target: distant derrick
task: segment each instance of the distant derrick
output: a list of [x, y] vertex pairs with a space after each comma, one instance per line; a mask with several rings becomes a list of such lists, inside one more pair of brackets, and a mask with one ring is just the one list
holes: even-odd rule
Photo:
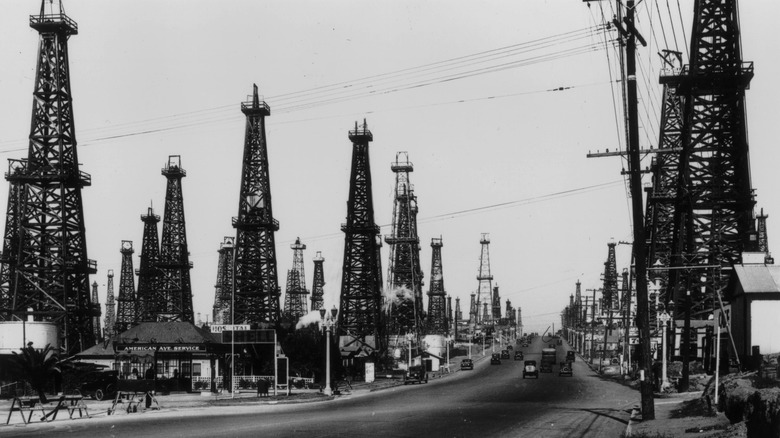
[[158, 286], [164, 300], [157, 305], [156, 312], [158, 321], [175, 321], [194, 322], [190, 273], [192, 266], [189, 260], [182, 188], [182, 178], [186, 177], [186, 172], [181, 166], [181, 157], [177, 155], [172, 155], [161, 172], [167, 180], [165, 207], [162, 230], [159, 261], [154, 266], [161, 270], [158, 279]]
[[498, 321], [501, 317], [501, 311], [500, 298], [499, 289], [498, 285], [493, 287], [492, 302], [492, 321]]
[[338, 332], [344, 344], [357, 347], [370, 354], [371, 350], [382, 350], [384, 342], [384, 329], [381, 317], [382, 299], [381, 286], [381, 271], [379, 228], [375, 223], [369, 157], [369, 142], [374, 139], [365, 122], [362, 126], [355, 125], [355, 129], [349, 132], [349, 138], [352, 143], [352, 159], [346, 223], [341, 226], [345, 234], [345, 244], [342, 273], [342, 284], [340, 296], [340, 311], [338, 315]]
[[[97, 272], [96, 262], [87, 258], [81, 189], [91, 185], [91, 176], [80, 171], [74, 123], [67, 40], [78, 33], [77, 24], [61, 11], [45, 15], [43, 2], [40, 14], [30, 16], [30, 26], [39, 32], [39, 47], [33, 96], [30, 138], [26, 164], [19, 166], [12, 162], [6, 177], [11, 185], [19, 185], [18, 218], [19, 246], [17, 251], [4, 257], [13, 256], [14, 260], [4, 260], [14, 271], [14, 277], [20, 280], [12, 288], [10, 312], [14, 317], [26, 320], [30, 315], [37, 321], [50, 321], [59, 324], [64, 356], [69, 356], [96, 344], [94, 318], [100, 316], [100, 307], [91, 300], [89, 275]], [[8, 309], [9, 292], [0, 292], [0, 301]], [[15, 232], [7, 229], [4, 238]]]
[[[93, 317], [93, 323], [95, 335], [95, 342], [98, 343], [103, 339], [100, 318], [99, 314]], [[99, 306], [98, 284], [95, 280], [92, 285], [92, 289], [91, 298], [93, 305]]]
[[412, 332], [419, 337], [424, 329], [422, 291], [423, 277], [419, 255], [420, 246], [417, 231], [416, 217], [418, 209], [417, 202], [408, 174], [414, 170], [406, 152], [397, 152], [395, 162], [391, 164], [391, 169], [396, 175], [395, 195], [391, 225], [391, 234], [385, 237], [385, 242], [390, 245], [387, 292], [390, 302], [388, 308], [388, 334], [392, 336], [402, 336]]
[[762, 208], [759, 215], [756, 217], [757, 221], [757, 243], [758, 251], [764, 253], [766, 262], [769, 264], [774, 263], [771, 260], [771, 253], [769, 249], [767, 228], [766, 223], [768, 216], [764, 214], [763, 208]]
[[218, 252], [219, 256], [218, 260], [217, 277], [215, 287], [215, 298], [213, 307], [212, 318], [214, 324], [232, 324], [231, 312], [232, 294], [233, 261], [234, 237], [229, 236], [225, 236]]
[[603, 289], [602, 293], [603, 299], [603, 309], [606, 314], [619, 308], [618, 288], [616, 260], [615, 251], [616, 243], [610, 242], [608, 245], [608, 256], [607, 260], [604, 264], [605, 268], [603, 278]]
[[137, 312], [137, 322], [157, 322], [157, 310], [164, 298], [160, 293], [158, 284], [160, 280], [159, 271], [156, 267], [159, 257], [158, 223], [161, 217], [154, 214], [153, 208], [149, 207], [146, 215], [142, 215], [141, 219], [144, 224], [140, 262], [138, 273]]
[[234, 323], [278, 323], [281, 314], [280, 301], [281, 292], [278, 282], [277, 262], [275, 248], [275, 233], [279, 228], [279, 223], [273, 218], [265, 124], [265, 117], [270, 115], [270, 107], [259, 98], [257, 86], [254, 85], [251, 100], [241, 104], [241, 111], [246, 117], [245, 137], [242, 164], [242, 174], [239, 198], [238, 215], [233, 218], [233, 226], [236, 230], [235, 269], [234, 287], [235, 291]]
[[291, 320], [295, 320], [307, 314], [307, 296], [309, 292], [306, 287], [303, 256], [303, 252], [306, 248], [306, 245], [300, 242], [300, 238], [296, 238], [296, 242], [290, 246], [293, 251], [293, 260], [292, 269], [288, 270], [285, 300], [285, 313]]
[[322, 256], [320, 251], [317, 251], [313, 260], [314, 264], [313, 286], [311, 300], [311, 310], [315, 311], [323, 308], [324, 292], [324, 269], [323, 265], [325, 260]]
[[[16, 264], [18, 260], [19, 222], [22, 190], [19, 182], [9, 181], [9, 188], [5, 230], [2, 251], [0, 255], [0, 321], [8, 321], [12, 320], [14, 286], [16, 279]], [[9, 160], [9, 175], [18, 172], [24, 172], [25, 160]]]
[[[121, 266], [117, 314], [115, 325], [113, 327], [114, 331], [118, 334], [123, 332], [135, 326], [138, 322], [138, 310], [140, 306], [136, 295], [133, 264], [132, 256], [134, 252], [132, 241], [123, 240], [121, 244], [122, 263]], [[144, 265], [142, 253], [142, 267]], [[139, 278], [139, 292], [141, 281]]]
[[443, 278], [443, 270], [441, 254], [441, 249], [443, 245], [442, 238], [431, 238], [432, 254], [430, 288], [428, 294], [427, 334], [444, 335], [448, 335], [448, 313], [449, 307], [446, 303], [446, 295]]
[[106, 308], [104, 323], [104, 339], [112, 339], [116, 334], [115, 330], [116, 318], [116, 304], [114, 292], [114, 286], [113, 281], [114, 273], [111, 268], [107, 273], [107, 296], [105, 308]]
[[[490, 241], [489, 234], [483, 233], [480, 240], [481, 248], [479, 271], [477, 277], [478, 282], [478, 287], [476, 299], [476, 303], [477, 309], [482, 308], [486, 309], [492, 302], [492, 283], [493, 277], [490, 271], [489, 248]], [[481, 319], [478, 317], [477, 323], [487, 324], [491, 323], [491, 314], [483, 310]]]
[[477, 323], [478, 319], [478, 314], [479, 310], [477, 305], [476, 296], [475, 292], [470, 294], [469, 317], [469, 321], [472, 326]]
[[456, 325], [459, 321], [463, 320], [462, 310], [461, 309], [460, 302], [460, 298], [456, 297], [456, 302], [455, 309], [454, 318]]

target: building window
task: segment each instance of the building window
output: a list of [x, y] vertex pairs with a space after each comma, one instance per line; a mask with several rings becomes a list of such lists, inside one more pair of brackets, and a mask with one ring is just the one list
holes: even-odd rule
[[195, 377], [200, 377], [201, 375], [201, 363], [194, 362], [193, 364], [192, 362], [192, 376]]

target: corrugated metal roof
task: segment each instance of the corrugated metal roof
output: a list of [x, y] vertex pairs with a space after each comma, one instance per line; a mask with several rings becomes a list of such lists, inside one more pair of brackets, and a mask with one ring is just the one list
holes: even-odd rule
[[734, 271], [744, 293], [775, 293], [780, 292], [780, 266], [759, 264], [754, 265], [734, 265]]

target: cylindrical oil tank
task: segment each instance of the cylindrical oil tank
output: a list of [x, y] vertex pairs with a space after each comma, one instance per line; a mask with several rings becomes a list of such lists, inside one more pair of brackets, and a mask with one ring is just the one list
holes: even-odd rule
[[0, 322], [0, 354], [10, 354], [14, 351], [18, 352], [26, 345], [31, 342], [34, 348], [42, 349], [49, 343], [57, 352], [59, 349], [59, 343], [58, 328], [57, 324], [51, 322], [29, 321], [9, 321], [5, 322]]

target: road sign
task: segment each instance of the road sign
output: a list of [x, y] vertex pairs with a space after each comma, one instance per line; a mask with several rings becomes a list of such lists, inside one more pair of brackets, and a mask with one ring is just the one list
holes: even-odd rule
[[219, 325], [214, 325], [210, 326], [210, 333], [220, 333], [226, 331], [246, 331], [250, 330], [250, 324], [242, 324], [238, 325], [232, 324], [223, 324]]

